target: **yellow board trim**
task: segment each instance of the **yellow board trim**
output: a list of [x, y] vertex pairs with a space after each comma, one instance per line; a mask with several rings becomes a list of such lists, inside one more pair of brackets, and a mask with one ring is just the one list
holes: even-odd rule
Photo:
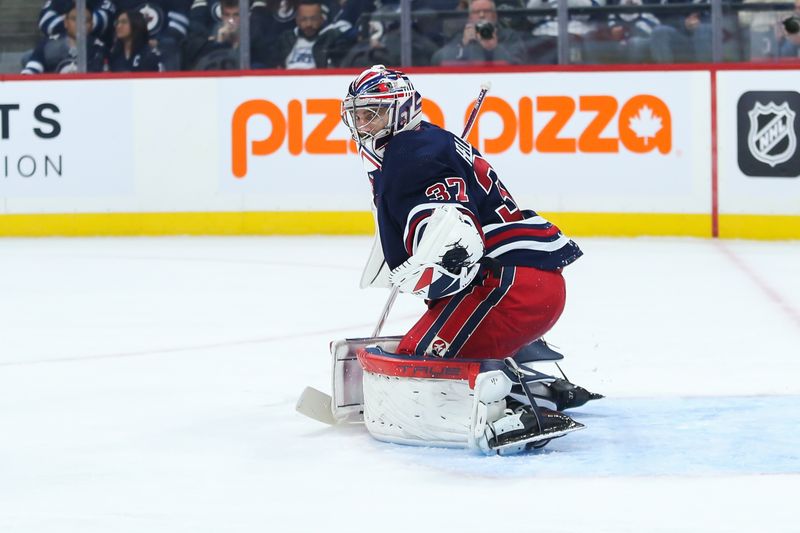
[[[368, 212], [218, 212], [57, 214], [0, 215], [0, 237], [88, 236], [232, 235], [371, 235], [374, 231], [372, 215]], [[555, 223], [569, 236], [603, 236], [618, 237], [661, 236], [712, 237], [711, 216], [707, 214], [599, 213], [555, 213], [541, 213]], [[721, 215], [719, 219], [720, 237], [750, 239], [800, 239], [800, 216], [744, 215]]]
[[349, 235], [372, 234], [374, 230], [373, 218], [370, 212], [185, 212], [181, 213], [126, 213], [6, 215], [0, 216], [0, 236], [11, 237], [68, 236], [149, 236], [172, 235]]
[[719, 234], [720, 238], [771, 240], [787, 240], [800, 239], [800, 216], [776, 215], [719, 215]]
[[624, 237], [651, 236], [670, 236], [711, 237], [712, 228], [710, 214], [671, 214], [637, 213], [551, 213], [543, 212], [542, 216], [553, 222], [568, 236], [601, 236]]

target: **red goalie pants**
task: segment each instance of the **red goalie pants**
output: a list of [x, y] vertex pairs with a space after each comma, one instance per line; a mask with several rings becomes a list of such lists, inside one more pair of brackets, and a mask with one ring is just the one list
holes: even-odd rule
[[399, 353], [408, 354], [471, 358], [502, 358], [513, 355], [522, 347], [539, 338], [552, 328], [562, 313], [565, 303], [565, 283], [560, 271], [544, 271], [529, 267], [502, 267], [499, 276], [490, 273], [482, 282], [455, 295], [435, 301], [421, 318], [403, 338], [398, 348]]

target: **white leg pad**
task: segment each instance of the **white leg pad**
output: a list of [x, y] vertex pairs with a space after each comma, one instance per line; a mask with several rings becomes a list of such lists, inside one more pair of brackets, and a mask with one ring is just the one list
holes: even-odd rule
[[511, 381], [501, 370], [478, 374], [475, 390], [470, 389], [468, 382], [463, 380], [409, 378], [384, 375], [365, 371], [363, 375], [364, 410], [364, 422], [371, 435], [381, 441], [413, 445], [479, 449], [473, 436], [478, 430], [482, 438], [487, 423], [492, 422], [503, 416], [505, 408], [505, 398], [511, 390]]
[[364, 406], [364, 422], [369, 432], [378, 440], [397, 443], [427, 446], [465, 447], [467, 434], [469, 430], [473, 394], [466, 381], [408, 378], [383, 375], [364, 371], [363, 380]]
[[467, 448], [483, 453], [506, 455], [545, 445], [553, 439], [584, 426], [557, 411], [513, 412], [506, 410], [506, 400], [514, 382], [503, 370], [497, 370], [497, 365], [466, 360], [429, 358], [386, 353], [379, 348], [358, 349], [356, 355], [363, 371], [364, 422], [371, 435], [378, 440], [409, 445]]

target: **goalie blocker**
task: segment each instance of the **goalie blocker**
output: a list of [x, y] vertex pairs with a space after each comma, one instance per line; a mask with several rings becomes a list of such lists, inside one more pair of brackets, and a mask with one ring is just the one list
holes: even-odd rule
[[[529, 386], [553, 381], [554, 377], [529, 369], [521, 369], [510, 357], [506, 360], [443, 359], [388, 353], [376, 345], [357, 349], [356, 354], [363, 371], [363, 410], [364, 422], [372, 437], [382, 441], [411, 445], [467, 448], [485, 453], [506, 455], [544, 446], [550, 440], [584, 427], [563, 413], [537, 406], [536, 400], [527, 405], [513, 400], [511, 394], [514, 387], [521, 387], [531, 399]], [[512, 411], [510, 402], [517, 407]]]

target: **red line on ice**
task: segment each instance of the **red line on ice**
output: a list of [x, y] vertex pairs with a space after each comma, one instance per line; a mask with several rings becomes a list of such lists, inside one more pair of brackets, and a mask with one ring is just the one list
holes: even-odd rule
[[[67, 357], [60, 358], [56, 357], [45, 359], [23, 360], [0, 362], [0, 367], [33, 365], [37, 364], [73, 362], [145, 356], [151, 355], [182, 352], [265, 343], [292, 339], [309, 336], [316, 336], [330, 334], [339, 334], [343, 331], [361, 329], [372, 326], [372, 324], [360, 324], [356, 325], [347, 325], [326, 330], [306, 331], [289, 334], [277, 335], [258, 338], [218, 342], [214, 343], [151, 349], [135, 351]], [[415, 318], [418, 314], [395, 317], [401, 319]]]
[[718, 247], [729, 260], [735, 265], [771, 300], [788, 315], [791, 320], [800, 328], [800, 312], [796, 309], [780, 295], [780, 293], [767, 284], [760, 276], [722, 243], [718, 243]]

